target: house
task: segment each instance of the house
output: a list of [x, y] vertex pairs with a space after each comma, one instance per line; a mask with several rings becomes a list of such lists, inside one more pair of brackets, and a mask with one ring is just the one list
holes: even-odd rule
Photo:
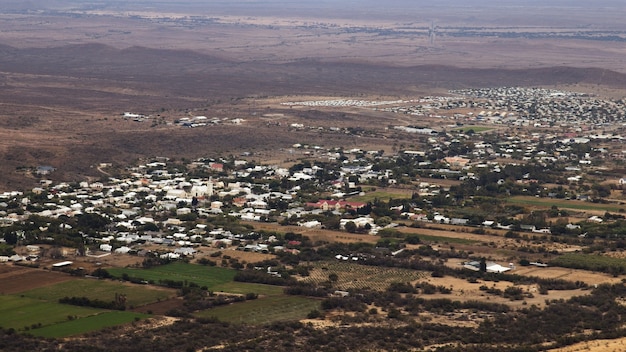
[[364, 207], [367, 203], [357, 202], [350, 202], [339, 200], [340, 201], [330, 200], [320, 200], [315, 203], [308, 202], [305, 206], [314, 208], [321, 209], [325, 211], [331, 210], [354, 209], [358, 209]]
[[[493, 262], [486, 262], [486, 270], [487, 272], [496, 273], [502, 273], [511, 270], [511, 267], [505, 267]], [[463, 266], [464, 268], [475, 271], [479, 271], [480, 269], [480, 262], [476, 261], [472, 261], [470, 262], [466, 262]]]
[[467, 225], [469, 221], [469, 219], [463, 218], [451, 218], [450, 220], [450, 224], [455, 225]]
[[64, 261], [62, 262], [56, 263], [52, 265], [54, 269], [55, 268], [64, 267], [73, 264], [73, 262], [71, 261]]
[[42, 165], [44, 166], [38, 166], [36, 170], [36, 174], [41, 175], [48, 175], [57, 169], [54, 168], [54, 167], [46, 165]]
[[592, 222], [599, 223], [603, 222], [603, 219], [598, 216], [594, 215], [590, 217], [586, 220], [589, 222]]

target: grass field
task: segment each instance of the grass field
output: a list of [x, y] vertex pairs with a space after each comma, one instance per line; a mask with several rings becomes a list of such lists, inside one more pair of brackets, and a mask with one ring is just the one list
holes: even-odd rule
[[0, 296], [0, 326], [4, 328], [13, 328], [17, 330], [21, 330], [34, 324], [39, 324], [46, 326], [61, 323], [68, 321], [68, 316], [75, 316], [79, 319], [104, 312], [104, 310], [99, 309], [59, 304], [25, 297], [6, 295]]
[[587, 210], [610, 212], [619, 212], [620, 210], [626, 209], [626, 205], [610, 204], [594, 203], [575, 200], [554, 199], [548, 198], [542, 198], [523, 196], [516, 196], [505, 199], [508, 204], [527, 205], [548, 208], [554, 205], [562, 209]]
[[98, 299], [104, 301], [114, 301], [116, 293], [125, 294], [127, 298], [127, 306], [131, 306], [135, 307], [146, 304], [155, 302], [169, 298], [175, 295], [174, 290], [156, 289], [152, 289], [145, 286], [137, 285], [131, 285], [105, 280], [83, 279], [78, 279], [57, 284], [24, 292], [23, 295], [27, 297], [55, 302], [64, 297], [86, 297], [90, 299]]
[[168, 280], [192, 282], [202, 286], [207, 286], [210, 290], [214, 290], [221, 285], [232, 282], [236, 274], [235, 270], [225, 268], [205, 266], [180, 262], [176, 262], [166, 265], [154, 267], [149, 269], [133, 268], [111, 268], [106, 270], [116, 277], [120, 277], [124, 274], [149, 281], [153, 281], [158, 284], [160, 280]]
[[207, 286], [209, 291], [243, 294], [255, 292], [260, 295], [276, 295], [282, 293], [282, 287], [250, 283], [237, 282], [233, 281], [236, 274], [235, 270], [225, 268], [204, 266], [179, 262], [175, 262], [167, 265], [147, 269], [127, 268], [112, 268], [107, 270], [114, 276], [120, 277], [125, 273], [132, 277], [136, 277], [146, 280], [151, 280], [158, 284], [160, 280], [170, 280], [192, 282], [202, 286]]
[[453, 129], [457, 131], [467, 132], [471, 130], [472, 130], [476, 133], [478, 133], [492, 130], [494, 129], [493, 127], [481, 126], [462, 126], [464, 127]]
[[411, 192], [407, 192], [402, 190], [398, 190], [398, 192], [390, 191], [379, 191], [369, 192], [362, 196], [355, 196], [350, 198], [349, 200], [355, 202], [362, 202], [364, 203], [371, 202], [377, 199], [384, 201], [388, 201], [390, 199], [404, 199], [411, 198], [412, 194]]
[[237, 323], [244, 322], [248, 324], [264, 324], [276, 321], [293, 320], [297, 320], [304, 319], [310, 311], [320, 308], [320, 300], [313, 299], [296, 296], [279, 295], [219, 307], [199, 312], [194, 315], [198, 317], [215, 317], [222, 321]]
[[62, 323], [47, 326], [29, 331], [32, 335], [44, 337], [59, 338], [95, 331], [107, 327], [129, 323], [135, 320], [150, 317], [147, 315], [138, 313], [117, 311], [111, 311], [75, 320], [69, 320]]
[[333, 273], [338, 275], [338, 279], [333, 285], [336, 289], [341, 290], [368, 288], [381, 291], [389, 287], [390, 283], [415, 281], [424, 277], [424, 272], [409, 269], [368, 266], [348, 262], [338, 261], [311, 263], [314, 269], [310, 271], [310, 276], [303, 279], [306, 282], [312, 282], [319, 284], [329, 280], [329, 275]]

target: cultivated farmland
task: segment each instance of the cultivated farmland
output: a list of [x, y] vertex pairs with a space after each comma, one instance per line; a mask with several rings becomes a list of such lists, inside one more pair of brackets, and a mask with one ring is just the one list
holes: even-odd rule
[[147, 269], [131, 268], [112, 268], [107, 270], [114, 276], [121, 277], [125, 274], [133, 278], [139, 278], [147, 281], [151, 281], [157, 284], [162, 283], [168, 280], [187, 282], [192, 282], [201, 286], [206, 286], [211, 290], [215, 290], [218, 286], [232, 281], [236, 275], [236, 271], [229, 269], [217, 267], [211, 267], [178, 262]]
[[138, 313], [115, 311], [111, 311], [91, 316], [76, 320], [69, 320], [61, 323], [43, 327], [35, 330], [31, 330], [30, 333], [36, 336], [47, 337], [63, 337], [81, 334], [87, 332], [96, 331], [107, 327], [129, 323], [136, 320], [148, 317], [148, 315]]
[[304, 319], [310, 311], [320, 308], [320, 300], [313, 299], [296, 296], [279, 295], [261, 299], [243, 302], [215, 308], [200, 312], [194, 315], [201, 317], [215, 317], [222, 321], [226, 321], [234, 323], [239, 323], [264, 324], [276, 321], [293, 320], [297, 320]]
[[135, 307], [166, 299], [175, 296], [175, 291], [153, 286], [133, 285], [104, 280], [82, 279], [78, 279], [57, 284], [51, 286], [31, 290], [21, 294], [26, 297], [56, 302], [60, 299], [66, 297], [86, 297], [92, 300], [113, 301], [116, 293], [126, 295], [126, 302], [128, 307]]
[[310, 273], [310, 276], [304, 278], [303, 281], [318, 284], [329, 281], [329, 277], [332, 273], [337, 275], [337, 281], [332, 284], [337, 289], [342, 290], [367, 288], [382, 291], [386, 289], [391, 283], [401, 283], [414, 281], [423, 278], [425, 274], [422, 272], [408, 269], [368, 266], [347, 262], [322, 262], [312, 263], [313, 269]]
[[44, 326], [56, 324], [67, 321], [69, 316], [78, 318], [78, 319], [104, 312], [104, 309], [98, 309], [59, 304], [30, 298], [13, 296], [0, 296], [0, 326], [7, 328], [13, 328], [18, 330], [29, 329], [33, 326]]

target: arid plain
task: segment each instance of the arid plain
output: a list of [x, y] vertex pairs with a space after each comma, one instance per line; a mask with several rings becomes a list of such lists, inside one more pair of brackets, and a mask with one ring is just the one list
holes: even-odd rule
[[[270, 2], [263, 5], [190, 2], [172, 4], [165, 2], [108, 5], [55, 1], [35, 10], [22, 3], [6, 3], [0, 18], [0, 77], [2, 184], [5, 189], [30, 185], [34, 180], [22, 171], [40, 165], [55, 166], [54, 180], [101, 176], [94, 165], [105, 162], [121, 165], [140, 157], [161, 155], [185, 157], [256, 150], [274, 151], [304, 140], [311, 143], [341, 144], [355, 141], [304, 132], [285, 133], [280, 129], [258, 128], [267, 124], [259, 118], [265, 114], [283, 114], [291, 120], [318, 118], [349, 125], [381, 127], [385, 115], [370, 116], [360, 111], [336, 111], [334, 116], [318, 108], [295, 112], [270, 101], [303, 100], [319, 96], [337, 98], [410, 99], [458, 88], [496, 86], [526, 86], [571, 87], [610, 96], [620, 96], [626, 84], [624, 57], [626, 46], [619, 5], [607, 1], [605, 7], [525, 6], [460, 5], [453, 2], [430, 5], [399, 1], [383, 6], [365, 0], [360, 6], [322, 2], [317, 5], [295, 2]], [[193, 130], [167, 125], [176, 119], [193, 114], [246, 119], [243, 126], [215, 126], [210, 129]], [[159, 123], [139, 123], [120, 119], [125, 111], [158, 117]], [[358, 143], [387, 144], [382, 139]]]

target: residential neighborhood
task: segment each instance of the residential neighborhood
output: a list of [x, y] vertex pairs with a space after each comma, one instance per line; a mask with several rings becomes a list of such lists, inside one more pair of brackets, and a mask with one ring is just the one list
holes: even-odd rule
[[[275, 223], [376, 235], [382, 230], [424, 222], [544, 234], [561, 233], [585, 233], [580, 225], [547, 220], [545, 215], [537, 218], [523, 212], [511, 215], [505, 206], [498, 211], [465, 211], [466, 207], [488, 208], [478, 200], [482, 197], [529, 197], [624, 204], [615, 197], [622, 190], [624, 175], [606, 167], [621, 164], [624, 154], [621, 134], [623, 127], [609, 124], [621, 112], [623, 101], [604, 101], [582, 94], [541, 89], [500, 88], [452, 91], [453, 97], [427, 97], [410, 101], [325, 101], [284, 103], [288, 105], [345, 106], [380, 109], [388, 105], [420, 102], [419, 106], [399, 109], [384, 108], [391, 112], [417, 115], [431, 111], [453, 111], [440, 118], [451, 119], [452, 124], [442, 128], [411, 126], [394, 126], [394, 133], [418, 134], [417, 143], [395, 145], [392, 154], [381, 150], [345, 149], [298, 143], [291, 150], [305, 150], [300, 159], [289, 165], [270, 165], [258, 162], [248, 153], [239, 158], [204, 158], [183, 162], [156, 157], [124, 169], [118, 176], [89, 181], [55, 183], [44, 178], [55, 169], [46, 166], [39, 185], [27, 192], [11, 191], [0, 195], [0, 222], [18, 241], [85, 248], [84, 255], [144, 253], [146, 245], [159, 245], [158, 256], [171, 259], [194, 256], [196, 247], [203, 245], [215, 248], [238, 247], [247, 251], [270, 252], [295, 249], [254, 233], [254, 226], [240, 227], [238, 231], [214, 225], [210, 219], [221, 218], [250, 222]], [[202, 116], [177, 121], [192, 127], [220, 121]], [[101, 224], [79, 230], [74, 228], [80, 218], [88, 218]], [[602, 223], [609, 215], [589, 214], [587, 223]], [[378, 198], [381, 189], [400, 194], [387, 200]], [[535, 129], [499, 129], [500, 124], [530, 126]], [[559, 130], [540, 130], [544, 126], [562, 126]], [[124, 118], [144, 117], [137, 114], [125, 113]], [[567, 113], [576, 110], [576, 123]], [[37, 228], [26, 226], [36, 218]], [[292, 125], [288, 128], [318, 128]]]

